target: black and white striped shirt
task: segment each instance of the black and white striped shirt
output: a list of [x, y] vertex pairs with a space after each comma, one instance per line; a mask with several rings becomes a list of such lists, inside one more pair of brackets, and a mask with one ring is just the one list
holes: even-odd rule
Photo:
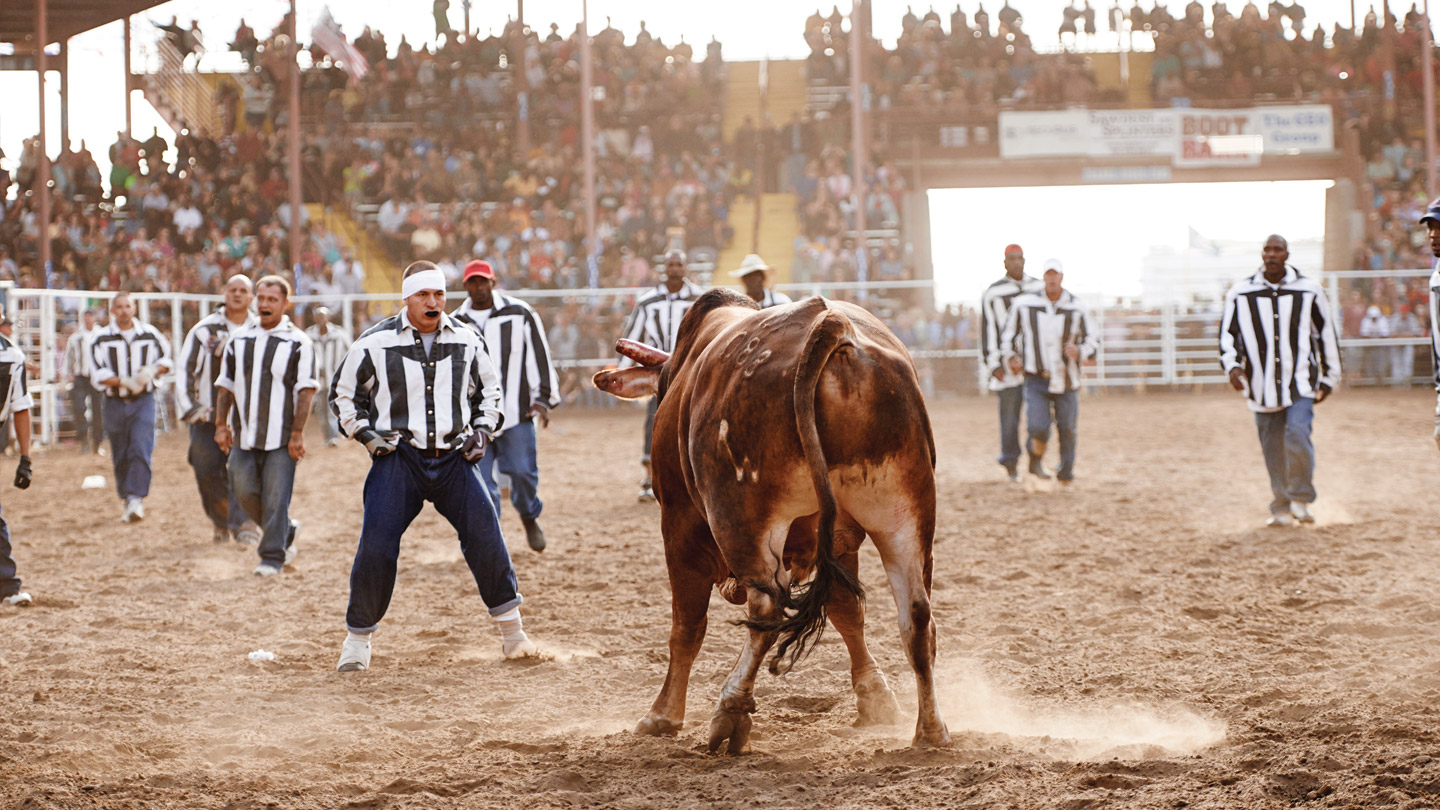
[[1277, 412], [1294, 404], [1297, 398], [1313, 398], [1321, 387], [1333, 390], [1339, 384], [1341, 369], [1338, 339], [1328, 298], [1319, 282], [1300, 274], [1296, 268], [1287, 265], [1285, 276], [1277, 286], [1266, 282], [1262, 271], [1232, 286], [1228, 291], [1220, 327], [1219, 347], [1221, 364], [1226, 374], [1239, 367], [1245, 374], [1249, 407], [1256, 412]]
[[[686, 281], [678, 293], [670, 293], [663, 283], [640, 298], [624, 329], [624, 337], [668, 352], [673, 352], [679, 326], [686, 312], [703, 291], [698, 285]], [[635, 361], [623, 356], [618, 367], [625, 368], [635, 365]]]
[[500, 380], [476, 331], [443, 313], [430, 353], [426, 353], [420, 334], [410, 324], [404, 311], [367, 330], [352, 346], [332, 380], [329, 401], [344, 435], [363, 442], [377, 430], [397, 430], [403, 440], [420, 449], [458, 449], [470, 433], [477, 429], [492, 436], [503, 427]]
[[1440, 313], [1437, 313], [1437, 306], [1440, 306], [1440, 269], [1437, 269], [1430, 278], [1429, 285], [1429, 298], [1430, 336], [1435, 386], [1437, 393], [1436, 415], [1440, 415], [1440, 325]]
[[[1021, 358], [1025, 374], [1048, 377], [1050, 393], [1064, 393], [1078, 389], [1081, 377], [1080, 365], [1098, 351], [1098, 340], [1085, 305], [1070, 292], [1062, 290], [1058, 300], [1052, 301], [1042, 292], [1024, 294], [1015, 299], [1000, 337], [1001, 359], [1007, 363], [1012, 356]], [[1069, 359], [1064, 356], [1064, 348], [1069, 344], [1078, 348], [1078, 359]]]
[[0, 398], [0, 422], [7, 422], [14, 413], [31, 409], [34, 403], [28, 388], [25, 353], [12, 341], [0, 335]]
[[[92, 383], [97, 386], [112, 378], [130, 378], [136, 376], [145, 366], [156, 366], [168, 371], [174, 366], [170, 357], [171, 347], [164, 335], [152, 326], [134, 318], [131, 329], [122, 331], [113, 323], [99, 330], [92, 343]], [[115, 387], [105, 387], [105, 395], [112, 397], [128, 397], [129, 393]], [[145, 393], [154, 392], [155, 384], [153, 379], [147, 386]]]
[[[988, 371], [1003, 367], [1000, 339], [1015, 299], [1024, 294], [1041, 291], [1043, 284], [1037, 279], [1024, 273], [1018, 282], [1007, 275], [990, 285], [982, 295], [980, 313], [981, 359]], [[1005, 367], [1003, 380], [989, 376], [989, 390], [997, 391], [1015, 387], [1023, 384], [1023, 375], [1012, 372]]]
[[348, 335], [334, 324], [329, 324], [326, 331], [322, 336], [317, 326], [312, 326], [305, 330], [311, 341], [315, 353], [317, 369], [317, 377], [322, 387], [327, 385], [334, 373], [339, 367], [351, 345], [351, 341]]
[[235, 401], [232, 429], [236, 446], [243, 450], [262, 451], [276, 450], [287, 446], [295, 415], [297, 394], [302, 390], [317, 388], [314, 353], [309, 338], [286, 317], [282, 316], [281, 322], [272, 329], [263, 329], [258, 320], [233, 332], [224, 353], [216, 385], [231, 392]]
[[72, 378], [88, 380], [92, 376], [93, 362], [91, 341], [99, 331], [99, 327], [93, 327], [88, 331], [84, 329], [82, 323], [67, 340], [64, 356], [64, 366]]
[[257, 322], [256, 316], [247, 311], [245, 321], [238, 326], [227, 319], [223, 308], [200, 320], [185, 337], [180, 356], [180, 382], [175, 391], [177, 412], [183, 416], [195, 408], [214, 409], [216, 380], [220, 377], [220, 358], [224, 356], [226, 346], [234, 332]]
[[531, 418], [529, 411], [533, 403], [538, 402], [549, 408], [560, 406], [559, 384], [541, 319], [531, 306], [520, 300], [495, 293], [490, 310], [476, 310], [468, 298], [450, 316], [474, 328], [482, 338], [501, 380], [504, 425], [509, 426]]

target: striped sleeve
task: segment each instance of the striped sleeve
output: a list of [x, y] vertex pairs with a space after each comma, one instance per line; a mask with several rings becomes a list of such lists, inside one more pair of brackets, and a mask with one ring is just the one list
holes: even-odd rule
[[171, 358], [171, 345], [169, 341], [162, 332], [150, 325], [149, 330], [155, 338], [158, 346], [158, 352], [159, 356], [151, 364], [161, 367], [167, 372], [174, 369], [174, 362]]
[[26, 363], [22, 361], [15, 364], [15, 370], [11, 377], [11, 389], [8, 399], [8, 410], [12, 414], [22, 411], [29, 411], [33, 406], [33, 401], [29, 389], [27, 374]]
[[1083, 303], [1076, 299], [1076, 308], [1080, 316], [1080, 325], [1076, 343], [1078, 347], [1080, 360], [1085, 361], [1095, 356], [1099, 347], [1099, 339], [1088, 309]]
[[[636, 307], [624, 329], [623, 335], [625, 339], [650, 345], [654, 342], [646, 339], [647, 311], [648, 298], [642, 298], [637, 303]], [[635, 361], [623, 355], [619, 363], [619, 368], [627, 368], [637, 365]]]
[[298, 357], [297, 376], [295, 384], [295, 390], [318, 389], [319, 385], [316, 363], [316, 354], [313, 343], [302, 335], [296, 340]]
[[526, 310], [526, 324], [531, 352], [527, 352], [527, 363], [532, 367], [528, 368], [530, 379], [536, 382], [531, 398], [550, 408], [554, 408], [560, 405], [558, 376], [552, 362], [550, 348], [539, 315], [531, 309]]
[[504, 415], [501, 409], [501, 401], [502, 391], [499, 377], [489, 356], [483, 345], [477, 345], [472, 374], [470, 397], [472, 418], [471, 427], [492, 436], [504, 425]]
[[1020, 355], [1016, 349], [1019, 340], [1019, 312], [1021, 307], [1018, 303], [1010, 308], [1006, 321], [1001, 331], [998, 344], [999, 358], [997, 365]]
[[1316, 331], [1319, 345], [1319, 355], [1320, 371], [1319, 384], [1333, 390], [1339, 385], [1342, 371], [1337, 332], [1334, 322], [1334, 314], [1327, 296], [1322, 285], [1316, 284], [1316, 290], [1311, 313], [1313, 327]]
[[201, 342], [200, 334], [204, 329], [203, 322], [195, 325], [185, 337], [179, 359], [181, 379], [175, 387], [176, 405], [179, 414], [184, 415], [194, 408], [198, 399], [198, 388], [203, 366], [203, 354], [200, 348]]
[[1000, 331], [1005, 325], [996, 323], [991, 310], [993, 299], [989, 288], [981, 298], [980, 313], [981, 361], [987, 369], [992, 371], [1001, 365], [1001, 358], [998, 350], [1000, 338]]
[[1239, 294], [1233, 287], [1227, 294], [1223, 310], [1219, 333], [1219, 358], [1222, 369], [1228, 374], [1234, 369], [1243, 368], [1240, 352], [1243, 344], [1243, 338], [1238, 320]]
[[336, 415], [339, 427], [345, 436], [362, 441], [375, 430], [371, 415], [372, 390], [375, 383], [375, 370], [368, 351], [361, 347], [352, 346], [336, 370], [332, 381], [329, 400], [330, 409]]
[[228, 341], [221, 360], [221, 370], [215, 382], [216, 387], [227, 389], [233, 394], [235, 390], [235, 380], [237, 375], [236, 366], [236, 341]]

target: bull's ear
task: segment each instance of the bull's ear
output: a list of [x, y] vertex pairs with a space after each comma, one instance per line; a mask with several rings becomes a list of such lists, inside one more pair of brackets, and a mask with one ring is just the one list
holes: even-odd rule
[[633, 367], [624, 369], [611, 369], [603, 370], [595, 374], [592, 379], [597, 389], [623, 399], [635, 399], [655, 395], [658, 389], [660, 369], [653, 367]]

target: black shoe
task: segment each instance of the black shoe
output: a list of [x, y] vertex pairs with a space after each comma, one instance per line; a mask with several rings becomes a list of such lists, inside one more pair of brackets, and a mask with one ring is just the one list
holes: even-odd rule
[[1012, 483], [1019, 483], [1021, 479], [1017, 465], [1006, 465], [1005, 468], [1008, 481]]
[[535, 552], [543, 552], [546, 547], [546, 541], [544, 533], [536, 519], [522, 519], [522, 523], [525, 529], [528, 544]]
[[1046, 480], [1051, 478], [1050, 473], [1045, 469], [1042, 458], [1038, 456], [1030, 456], [1028, 471], [1038, 478]]

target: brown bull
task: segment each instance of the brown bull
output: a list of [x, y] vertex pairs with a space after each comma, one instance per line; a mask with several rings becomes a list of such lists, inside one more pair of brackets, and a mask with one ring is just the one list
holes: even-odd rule
[[643, 366], [595, 374], [596, 387], [620, 397], [661, 396], [653, 433], [652, 465], [672, 594], [670, 661], [663, 688], [637, 733], [675, 735], [683, 725], [688, 677], [704, 637], [711, 589], [718, 585], [727, 600], [747, 606], [749, 639], [724, 685], [710, 728], [709, 749], [741, 753], [749, 738], [755, 677], [765, 656], [778, 641], [771, 672], [788, 653], [792, 666], [823, 630], [828, 616], [848, 647], [860, 724], [891, 723], [898, 710], [892, 692], [865, 644], [863, 594], [856, 575], [859, 546], [868, 534], [878, 548], [896, 601], [904, 646], [916, 675], [919, 706], [915, 745], [943, 745], [949, 734], [938, 712], [934, 674], [936, 640], [929, 600], [935, 515], [934, 442], [924, 404], [907, 350], [883, 324], [859, 306], [817, 298], [760, 311], [748, 297], [717, 288], [700, 297], [681, 323], [673, 356], [623, 340], [618, 348]]

